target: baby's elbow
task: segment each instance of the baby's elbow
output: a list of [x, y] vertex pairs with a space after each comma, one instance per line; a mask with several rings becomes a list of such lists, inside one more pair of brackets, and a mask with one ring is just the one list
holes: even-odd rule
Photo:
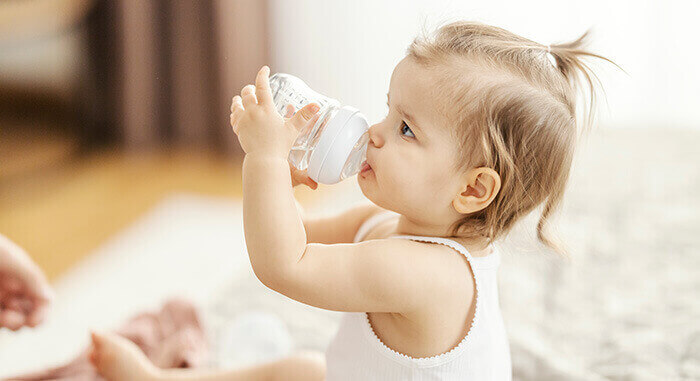
[[272, 253], [263, 253], [255, 255], [250, 255], [251, 265], [254, 273], [258, 280], [267, 287], [273, 290], [284, 294], [285, 288], [294, 283], [294, 279], [298, 271], [298, 263], [304, 256], [309, 246], [308, 244], [302, 247], [295, 253], [291, 255], [280, 256], [268, 255]]
[[256, 277], [262, 284], [271, 289], [278, 292], [282, 288], [283, 272], [275, 266], [270, 265], [269, 263], [265, 263], [251, 262], [252, 268], [254, 273]]
[[253, 255], [249, 255], [250, 261], [251, 266], [254, 274], [258, 280], [266, 286], [268, 286], [272, 277], [269, 264], [265, 261], [259, 259], [259, 257]]

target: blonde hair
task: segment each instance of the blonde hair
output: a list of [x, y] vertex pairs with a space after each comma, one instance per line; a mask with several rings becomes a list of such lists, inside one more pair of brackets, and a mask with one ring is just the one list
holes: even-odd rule
[[[443, 106], [442, 114], [455, 122], [452, 134], [462, 147], [453, 169], [460, 171], [468, 168], [486, 166], [494, 169], [501, 176], [501, 188], [493, 202], [485, 209], [464, 217], [452, 225], [450, 235], [455, 236], [485, 236], [492, 242], [509, 231], [515, 222], [538, 206], [544, 204], [537, 228], [537, 236], [540, 241], [559, 253], [566, 253], [546, 229], [549, 219], [562, 200], [569, 175], [578, 134], [576, 109], [577, 91], [581, 88], [578, 73], [583, 75], [592, 93], [581, 131], [589, 130], [593, 124], [596, 102], [595, 87], [591, 75], [600, 83], [599, 79], [580, 58], [585, 56], [599, 58], [618, 66], [608, 58], [583, 50], [589, 30], [574, 41], [546, 46], [522, 37], [503, 29], [478, 22], [458, 21], [439, 27], [433, 35], [416, 37], [407, 50], [407, 55], [426, 67], [437, 69], [440, 74], [436, 89], [454, 101]], [[549, 50], [556, 63], [550, 62]]]

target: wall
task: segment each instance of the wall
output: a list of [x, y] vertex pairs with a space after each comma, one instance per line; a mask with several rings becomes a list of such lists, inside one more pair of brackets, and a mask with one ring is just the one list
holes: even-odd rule
[[700, 12], [700, 1], [609, 1], [595, 0], [582, 2], [538, 1], [519, 2], [510, 0], [490, 1], [379, 1], [375, 0], [341, 1], [297, 1], [271, 0], [269, 9], [272, 41], [271, 71], [284, 71], [300, 76], [317, 90], [363, 110], [373, 123], [379, 121], [386, 112], [385, 100], [393, 67], [403, 56], [405, 49], [424, 24], [429, 30], [444, 20], [470, 19], [494, 24], [544, 44], [573, 40], [589, 28], [593, 28], [591, 50], [614, 60], [627, 71], [628, 76], [610, 65], [594, 64], [607, 94], [607, 106], [603, 98], [599, 108], [601, 125], [616, 127], [680, 127], [700, 129], [700, 118], [693, 108], [700, 103], [700, 94], [695, 85], [700, 83], [700, 73], [694, 68], [700, 54], [695, 48], [700, 30], [695, 18]]

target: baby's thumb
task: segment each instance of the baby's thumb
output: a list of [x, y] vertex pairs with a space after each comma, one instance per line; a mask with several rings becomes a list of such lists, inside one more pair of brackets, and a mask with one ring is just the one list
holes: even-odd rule
[[320, 108], [316, 103], [310, 103], [298, 111], [291, 119], [292, 124], [294, 125], [297, 130], [299, 130], [307, 124], [314, 116], [318, 112]]

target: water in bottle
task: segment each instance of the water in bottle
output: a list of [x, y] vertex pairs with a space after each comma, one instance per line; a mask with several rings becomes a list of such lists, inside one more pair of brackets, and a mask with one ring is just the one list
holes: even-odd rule
[[282, 116], [286, 116], [287, 107], [291, 104], [296, 112], [311, 102], [319, 105], [318, 118], [314, 123], [309, 123], [300, 130], [289, 155], [289, 161], [299, 170], [307, 170], [307, 174], [317, 183], [334, 184], [359, 172], [366, 157], [369, 124], [364, 116], [355, 108], [341, 105], [338, 101], [315, 92], [300, 79], [292, 75], [281, 73], [276, 73], [270, 77], [270, 85], [276, 109]]

